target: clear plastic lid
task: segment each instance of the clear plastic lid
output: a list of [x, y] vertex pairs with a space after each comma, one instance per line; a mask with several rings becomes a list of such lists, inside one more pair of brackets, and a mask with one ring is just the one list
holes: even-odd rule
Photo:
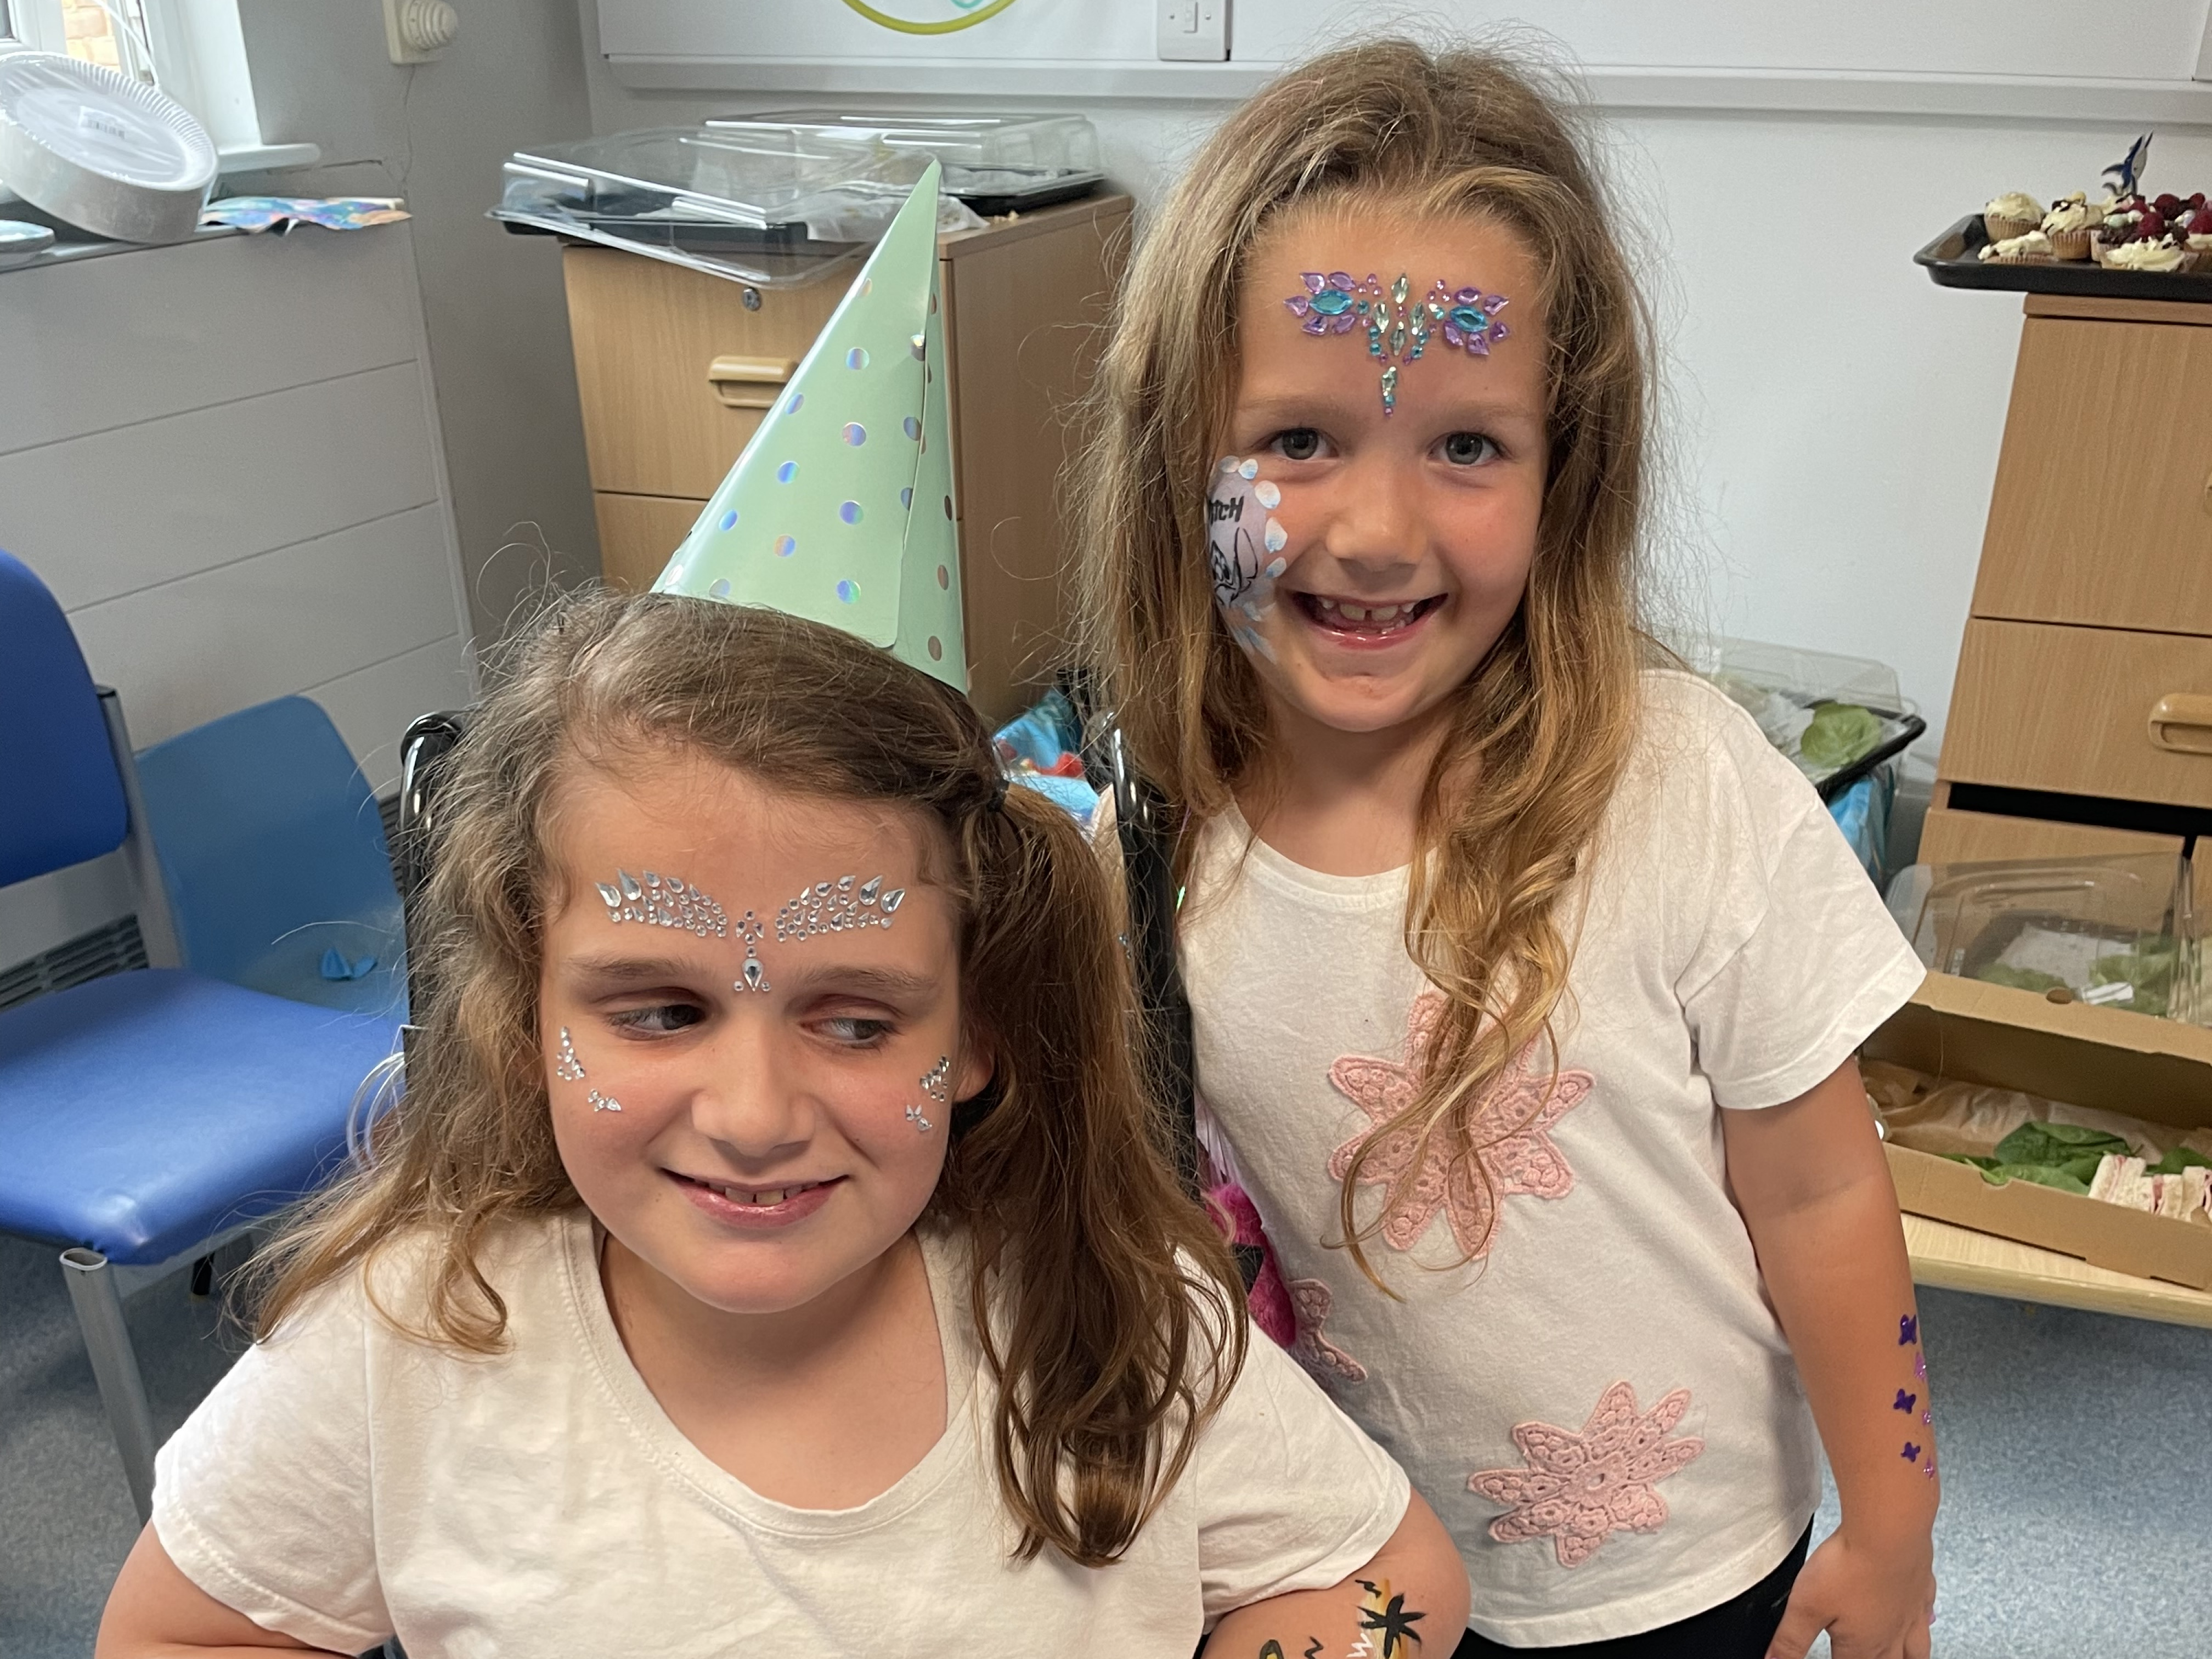
[[713, 120], [709, 125], [720, 130], [777, 129], [877, 141], [894, 148], [920, 149], [935, 156], [948, 167], [1046, 169], [1065, 172], [1095, 172], [1100, 166], [1097, 134], [1087, 117], [1066, 114], [1012, 113], [984, 115], [797, 110]]
[[2200, 1024], [2209, 1023], [2200, 985], [2201, 939], [2190, 861], [2169, 854], [1911, 866], [1892, 884], [1889, 908], [1924, 963], [1938, 972], [2039, 992], [2061, 1001], [2076, 1000]]
[[[759, 286], [804, 285], [860, 258], [894, 217], [927, 166], [928, 155], [872, 142], [793, 130], [722, 131], [702, 126], [640, 131], [520, 150], [507, 163], [501, 202], [491, 216], [506, 222], [590, 240]], [[982, 222], [949, 198], [939, 218], [944, 228], [974, 228]]]
[[1896, 753], [1926, 730], [1911, 703], [1901, 696], [1895, 671], [1877, 661], [1756, 641], [1722, 638], [1679, 647], [1683, 658], [1753, 715], [1770, 741], [1819, 787], [1866, 770], [1869, 757]]

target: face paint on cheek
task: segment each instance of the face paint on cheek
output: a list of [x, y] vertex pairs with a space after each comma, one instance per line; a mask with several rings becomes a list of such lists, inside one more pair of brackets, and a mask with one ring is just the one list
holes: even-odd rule
[[1259, 462], [1255, 458], [1223, 457], [1213, 472], [1208, 502], [1208, 560], [1214, 593], [1232, 636], [1247, 649], [1273, 659], [1274, 653], [1256, 627], [1274, 606], [1276, 582], [1288, 567], [1283, 555], [1289, 536], [1276, 512], [1282, 501], [1279, 485], [1258, 477]]

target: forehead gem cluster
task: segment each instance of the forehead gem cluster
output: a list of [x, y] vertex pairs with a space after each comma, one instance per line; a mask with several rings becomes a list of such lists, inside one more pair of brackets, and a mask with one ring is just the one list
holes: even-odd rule
[[727, 916], [719, 903], [696, 888], [678, 878], [645, 871], [641, 880], [619, 869], [616, 884], [595, 883], [598, 893], [608, 908], [609, 921], [679, 928], [700, 937], [727, 937]]
[[1507, 338], [1508, 328], [1496, 315], [1508, 301], [1505, 296], [1483, 294], [1476, 286], [1451, 289], [1438, 277], [1428, 295], [1409, 303], [1410, 278], [1401, 272], [1386, 289], [1374, 274], [1359, 282], [1346, 271], [1301, 273], [1308, 292], [1286, 298], [1285, 307], [1303, 319], [1304, 332], [1318, 337], [1364, 328], [1370, 356], [1385, 364], [1380, 380], [1385, 416], [1394, 413], [1400, 365], [1419, 360], [1433, 334], [1441, 334], [1448, 344], [1475, 356], [1487, 356], [1492, 344]]
[[766, 993], [771, 990], [763, 964], [757, 955], [757, 945], [763, 938], [764, 927], [755, 911], [748, 910], [739, 921], [738, 933], [745, 941], [746, 955], [740, 979], [733, 982], [733, 988], [742, 992]]
[[875, 927], [886, 927], [907, 894], [903, 887], [884, 890], [879, 875], [855, 887], [856, 878], [849, 873], [839, 878], [817, 882], [783, 905], [774, 918], [777, 942], [796, 941], [819, 935]]

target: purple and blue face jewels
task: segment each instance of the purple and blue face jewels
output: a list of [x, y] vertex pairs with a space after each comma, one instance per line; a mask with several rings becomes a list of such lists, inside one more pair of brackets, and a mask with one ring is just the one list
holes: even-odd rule
[[1441, 335], [1447, 344], [1478, 356], [1488, 356], [1492, 344], [1508, 338], [1509, 329], [1496, 315], [1508, 302], [1505, 296], [1485, 294], [1474, 286], [1449, 289], [1440, 277], [1427, 295], [1409, 304], [1410, 280], [1403, 272], [1386, 289], [1373, 273], [1362, 283], [1344, 271], [1301, 273], [1307, 292], [1286, 298], [1285, 307], [1303, 319], [1303, 331], [1318, 337], [1364, 329], [1370, 356], [1384, 364], [1380, 386], [1385, 416], [1394, 413], [1401, 365], [1419, 360], [1432, 336]]

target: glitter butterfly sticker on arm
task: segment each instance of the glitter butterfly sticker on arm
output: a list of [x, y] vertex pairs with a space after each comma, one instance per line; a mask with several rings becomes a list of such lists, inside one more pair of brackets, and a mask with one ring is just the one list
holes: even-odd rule
[[1395, 412], [1401, 366], [1419, 360], [1434, 335], [1472, 356], [1488, 356], [1492, 345], [1508, 338], [1509, 328], [1496, 314], [1509, 302], [1506, 296], [1484, 294], [1477, 285], [1449, 289], [1441, 277], [1421, 300], [1409, 301], [1411, 279], [1402, 271], [1386, 289], [1375, 275], [1357, 282], [1348, 272], [1302, 272], [1307, 292], [1285, 299], [1286, 307], [1303, 319], [1303, 331], [1319, 337], [1364, 328], [1370, 356], [1382, 363], [1381, 392], [1385, 417]]

